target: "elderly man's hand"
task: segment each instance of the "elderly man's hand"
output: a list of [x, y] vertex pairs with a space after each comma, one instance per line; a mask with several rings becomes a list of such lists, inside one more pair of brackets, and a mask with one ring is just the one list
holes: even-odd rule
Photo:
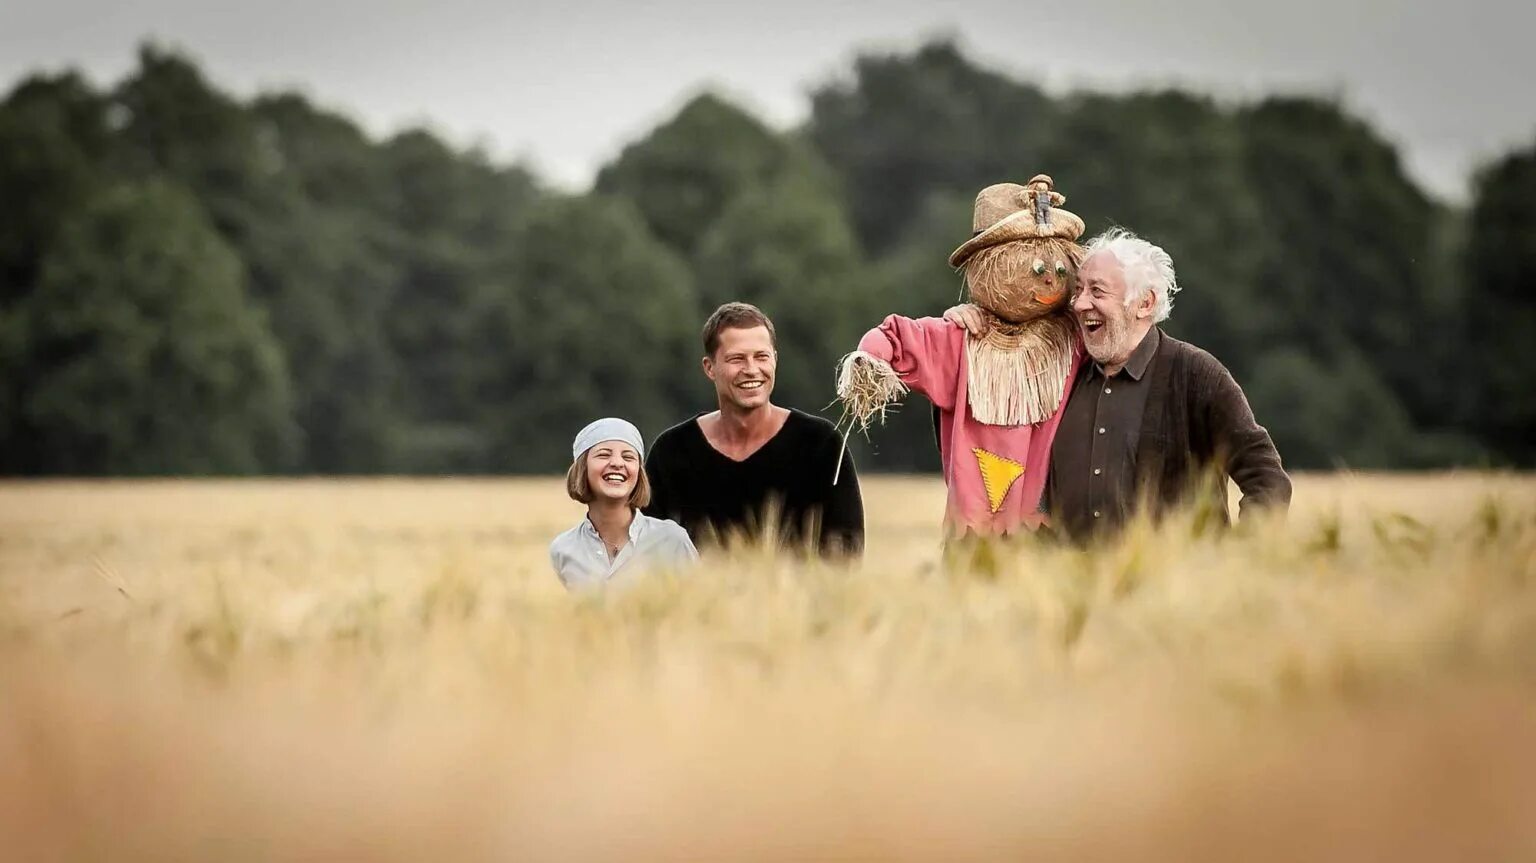
[[980, 307], [974, 304], [961, 304], [944, 311], [943, 318], [955, 325], [966, 329], [972, 336], [979, 337], [985, 335], [989, 328], [989, 324]]

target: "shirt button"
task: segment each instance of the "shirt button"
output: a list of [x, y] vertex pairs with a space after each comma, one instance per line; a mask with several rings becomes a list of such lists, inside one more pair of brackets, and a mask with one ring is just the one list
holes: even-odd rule
[[1092, 512], [1093, 518], [1097, 518], [1096, 519], [1101, 517], [1101, 512], [1096, 510]]
[[1093, 475], [1097, 476], [1101, 475], [1102, 472], [1100, 468], [1095, 468], [1093, 471]]
[[1111, 388], [1106, 387], [1104, 391], [1105, 394], [1109, 394], [1113, 391], [1112, 390]]
[[1106, 433], [1106, 428], [1101, 426], [1098, 430], [1098, 434], [1102, 434], [1101, 435]]

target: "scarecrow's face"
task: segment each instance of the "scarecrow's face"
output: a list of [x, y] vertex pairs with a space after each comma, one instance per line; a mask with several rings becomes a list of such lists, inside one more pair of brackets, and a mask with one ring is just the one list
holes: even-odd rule
[[1041, 317], [1066, 307], [1076, 287], [1076, 267], [1070, 254], [1060, 244], [1018, 241], [980, 250], [965, 266], [967, 282], [973, 301], [1006, 321], [1020, 323]]

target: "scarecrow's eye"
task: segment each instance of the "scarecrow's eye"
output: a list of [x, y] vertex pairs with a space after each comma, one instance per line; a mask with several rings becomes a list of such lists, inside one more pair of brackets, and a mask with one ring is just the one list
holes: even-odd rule
[[1044, 261], [1038, 259], [1034, 261], [1032, 271], [1037, 275], [1043, 275], [1047, 269]]
[[1055, 265], [1055, 272], [1057, 276], [1066, 276], [1068, 271], [1064, 262], [1058, 261]]

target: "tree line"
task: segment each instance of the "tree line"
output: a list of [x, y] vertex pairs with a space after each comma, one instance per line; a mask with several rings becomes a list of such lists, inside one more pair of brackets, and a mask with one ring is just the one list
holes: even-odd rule
[[[1232, 369], [1291, 467], [1417, 468], [1456, 465], [1536, 465], [1536, 185], [1536, 141], [1482, 167], [1468, 207], [1437, 202], [1407, 177], [1394, 145], [1331, 99], [1278, 95], [1232, 106], [1183, 90], [1057, 95], [974, 63], [953, 43], [939, 40], [907, 53], [866, 54], [812, 92], [810, 117], [800, 128], [777, 130], [721, 96], [705, 92], [618, 155], [582, 195], [554, 192], [529, 169], [451, 146], [421, 128], [376, 140], [347, 118], [292, 92], [237, 99], [211, 83], [188, 56], [146, 44], [132, 73], [105, 90], [75, 72], [29, 76], [0, 102], [0, 474], [155, 475], [275, 473], [549, 473], [564, 469], [571, 433], [597, 414], [626, 415], [650, 434], [711, 405], [711, 390], [698, 371], [700, 323], [715, 305], [734, 298], [758, 304], [775, 319], [781, 346], [778, 401], [831, 415], [833, 363], [887, 313], [934, 314], [960, 299], [961, 282], [944, 258], [969, 233], [971, 200], [982, 185], [1049, 172], [1092, 232], [1123, 224], [1169, 249], [1183, 287], [1167, 329], [1212, 351]], [[936, 468], [926, 407], [912, 403], [859, 452], [866, 471]]]

